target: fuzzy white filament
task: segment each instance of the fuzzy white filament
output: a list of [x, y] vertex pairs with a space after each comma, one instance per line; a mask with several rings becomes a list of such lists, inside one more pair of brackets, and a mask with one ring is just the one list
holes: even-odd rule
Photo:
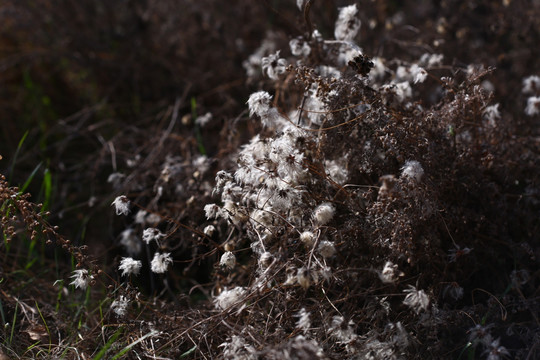
[[536, 75], [533, 75], [523, 79], [523, 83], [522, 92], [526, 94], [531, 94], [540, 93], [540, 77]]
[[138, 275], [142, 266], [142, 262], [139, 260], [134, 260], [133, 258], [129, 257], [127, 257], [122, 258], [121, 263], [118, 270], [122, 270], [122, 276], [131, 275], [131, 274], [136, 275]]
[[145, 243], [149, 244], [153, 239], [157, 242], [166, 235], [162, 233], [156, 228], [148, 228], [143, 231], [143, 234], [142, 239]]
[[540, 96], [532, 96], [528, 98], [527, 102], [527, 106], [525, 110], [525, 112], [528, 116], [532, 116], [540, 113]]
[[427, 294], [422, 290], [418, 290], [413, 286], [409, 284], [409, 288], [403, 291], [407, 294], [403, 302], [406, 305], [413, 309], [413, 310], [417, 315], [421, 310], [425, 310], [429, 307], [430, 300]]
[[129, 212], [129, 208], [130, 202], [129, 200], [126, 196], [123, 195], [116, 197], [114, 201], [112, 202], [111, 206], [115, 206], [116, 214], [119, 215], [127, 215]]
[[270, 79], [275, 80], [279, 80], [279, 75], [283, 74], [286, 70], [287, 63], [285, 59], [279, 57], [281, 51], [278, 51], [274, 54], [272, 54], [267, 57], [263, 57], [261, 61], [262, 69], [263, 74], [266, 74]]
[[311, 249], [312, 248], [315, 241], [315, 234], [312, 232], [310, 231], [306, 231], [302, 233], [301, 232], [300, 239], [308, 249]]
[[236, 287], [230, 290], [224, 289], [214, 300], [214, 304], [217, 309], [221, 309], [223, 310], [227, 309], [232, 306], [238, 304], [244, 298], [247, 293], [246, 289], [242, 287]]
[[216, 227], [215, 229], [214, 225], [209, 225], [205, 227], [203, 231], [204, 234], [211, 237], [216, 231]]
[[333, 256], [336, 252], [336, 251], [335, 247], [333, 243], [327, 240], [324, 240], [320, 242], [320, 243], [317, 250], [320, 255], [325, 258], [329, 258]]
[[221, 257], [220, 262], [220, 266], [228, 270], [232, 270], [235, 267], [236, 263], [236, 259], [235, 255], [231, 252], [230, 251], [226, 251]]
[[409, 160], [411, 161], [406, 161], [403, 167], [402, 168], [402, 177], [406, 177], [414, 180], [418, 182], [420, 182], [424, 174], [424, 170], [419, 162], [414, 160]]
[[402, 275], [402, 273], [398, 271], [398, 266], [389, 261], [387, 262], [386, 262], [382, 270], [379, 274], [379, 276], [380, 280], [384, 283], [392, 283], [396, 281], [398, 277]]
[[133, 256], [139, 254], [141, 250], [142, 244], [139, 237], [136, 234], [134, 229], [130, 228], [124, 230], [120, 235], [120, 244], [124, 246], [126, 251], [128, 255]]
[[127, 311], [127, 308], [129, 304], [129, 301], [125, 296], [121, 295], [118, 299], [113, 301], [111, 305], [111, 309], [114, 311], [117, 316], [122, 316], [126, 315]]
[[250, 116], [255, 114], [262, 118], [266, 116], [269, 112], [271, 107], [270, 106], [271, 101], [272, 97], [268, 92], [264, 91], [259, 91], [251, 94], [247, 102], [250, 112]]
[[164, 273], [166, 272], [168, 267], [173, 261], [169, 253], [160, 254], [159, 252], [156, 252], [152, 261], [151, 262], [151, 268], [152, 272], [157, 273]]
[[357, 17], [358, 10], [356, 4], [352, 4], [354, 5], [347, 6], [340, 9], [339, 15], [335, 25], [334, 35], [337, 40], [352, 42], [356, 36], [361, 26], [361, 21]]
[[335, 212], [335, 209], [332, 204], [328, 203], [323, 203], [316, 208], [313, 213], [313, 218], [317, 224], [322, 226], [323, 225], [327, 224], [333, 217]]
[[75, 288], [79, 288], [83, 290], [84, 290], [88, 287], [89, 281], [93, 279], [93, 276], [89, 274], [88, 270], [84, 269], [78, 269], [73, 271], [73, 275], [70, 277], [74, 280], [69, 284], [75, 286]]
[[298, 316], [298, 320], [296, 324], [296, 328], [302, 330], [305, 334], [311, 326], [310, 313], [305, 310], [305, 308], [301, 308], [301, 310], [294, 316]]

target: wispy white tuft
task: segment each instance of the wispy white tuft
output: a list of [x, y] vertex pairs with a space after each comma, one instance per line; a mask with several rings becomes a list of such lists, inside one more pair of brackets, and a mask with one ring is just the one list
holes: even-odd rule
[[111, 305], [111, 308], [117, 316], [122, 316], [126, 315], [127, 311], [127, 308], [129, 304], [129, 301], [125, 296], [121, 295], [116, 301], [115, 299]]
[[309, 250], [313, 245], [315, 241], [315, 236], [313, 232], [309, 231], [305, 231], [300, 235], [300, 239]]
[[157, 273], [164, 273], [166, 272], [168, 267], [173, 261], [169, 253], [160, 254], [159, 252], [156, 252], [152, 261], [151, 262], [151, 268], [152, 272]]
[[424, 171], [421, 165], [418, 161], [414, 160], [410, 160], [405, 162], [404, 166], [402, 168], [402, 172], [401, 176], [409, 178], [414, 180], [418, 182], [420, 182], [424, 174]]
[[230, 251], [226, 251], [221, 257], [220, 262], [220, 266], [226, 269], [231, 270], [235, 267], [236, 263], [236, 258], [234, 254]]
[[134, 260], [133, 258], [129, 257], [124, 257], [121, 261], [119, 268], [122, 272], [122, 276], [131, 275], [138, 275], [142, 266], [142, 262], [139, 260]]
[[295, 327], [301, 330], [305, 333], [308, 331], [311, 326], [310, 313], [305, 310], [305, 308], [301, 308], [301, 310], [294, 316], [298, 317], [298, 320]]
[[522, 92], [526, 94], [539, 94], [540, 92], [540, 77], [536, 75], [532, 75], [522, 80], [524, 81], [523, 82]]
[[540, 113], [540, 96], [532, 96], [528, 98], [527, 102], [527, 106], [525, 110], [525, 112], [528, 116], [532, 116]]
[[417, 314], [422, 310], [427, 310], [430, 302], [429, 298], [426, 293], [422, 290], [418, 290], [413, 286], [409, 284], [409, 288], [403, 291], [407, 294], [403, 302], [406, 305], [413, 309], [413, 311]]
[[214, 300], [214, 304], [216, 308], [224, 310], [234, 305], [238, 305], [242, 302], [245, 297], [247, 293], [246, 289], [242, 287], [236, 287], [230, 290], [224, 289]]
[[277, 52], [266, 57], [263, 57], [261, 61], [262, 69], [263, 74], [266, 74], [270, 79], [277, 80], [279, 79], [279, 75], [283, 74], [286, 70], [287, 62], [284, 58], [279, 57], [280, 53], [279, 49]]
[[130, 201], [129, 200], [126, 196], [122, 195], [117, 197], [116, 197], [114, 201], [112, 202], [111, 206], [115, 206], [117, 216], [118, 215], [127, 215], [129, 212]]
[[166, 235], [162, 233], [156, 228], [148, 228], [143, 231], [143, 233], [142, 240], [148, 244], [153, 240], [157, 242]]
[[124, 246], [127, 253], [131, 256], [138, 255], [140, 252], [142, 247], [142, 243], [136, 233], [134, 229], [130, 228], [124, 230], [120, 235], [120, 244]]
[[328, 203], [323, 203], [316, 208], [313, 213], [313, 218], [318, 225], [324, 225], [328, 223], [333, 217], [335, 213], [335, 209], [332, 204]]
[[341, 8], [339, 14], [338, 18], [335, 25], [334, 35], [337, 40], [352, 42], [356, 36], [361, 26], [361, 22], [357, 16], [358, 10], [356, 4], [354, 4], [349, 6]]
[[379, 274], [379, 277], [383, 283], [394, 283], [398, 278], [398, 277], [404, 275], [398, 270], [398, 266], [389, 261], [387, 261], [382, 270]]
[[91, 274], [90, 276], [88, 270], [84, 269], [78, 269], [73, 271], [73, 275], [70, 277], [74, 280], [69, 285], [73, 285], [77, 288], [84, 290], [86, 289], [89, 283], [94, 277]]
[[320, 243], [317, 250], [320, 255], [325, 258], [329, 258], [335, 255], [336, 251], [335, 247], [333, 243], [327, 240], [324, 240], [320, 242]]

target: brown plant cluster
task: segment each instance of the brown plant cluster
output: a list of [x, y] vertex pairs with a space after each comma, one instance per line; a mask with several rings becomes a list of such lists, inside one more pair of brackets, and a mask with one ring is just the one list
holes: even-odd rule
[[[2, 245], [0, 304], [2, 326], [0, 352], [13, 358], [322, 359], [533, 359], [540, 355], [539, 241], [540, 189], [540, 3], [517, 0], [431, 1], [234, 1], [230, 4], [208, 1], [56, 2], [41, 0], [8, 2], [0, 6], [0, 42], [5, 50], [0, 55], [1, 109], [12, 121], [2, 122], [2, 173], [0, 184]], [[32, 203], [28, 191], [47, 206]], [[53, 186], [41, 168], [54, 175]], [[24, 183], [22, 192], [11, 183]]]

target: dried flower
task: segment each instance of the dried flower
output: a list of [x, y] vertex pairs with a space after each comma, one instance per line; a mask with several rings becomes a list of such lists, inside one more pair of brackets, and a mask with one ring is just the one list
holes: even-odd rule
[[498, 360], [510, 356], [510, 354], [508, 350], [503, 346], [499, 345], [500, 341], [499, 337], [498, 339], [494, 340], [486, 346], [486, 350], [483, 352], [483, 356], [487, 354], [487, 360]]
[[296, 279], [298, 283], [302, 288], [306, 290], [310, 287], [311, 283], [311, 274], [310, 270], [305, 267], [301, 267], [303, 268], [299, 268], [297, 274]]
[[116, 210], [116, 214], [119, 215], [124, 214], [122, 215], [127, 215], [129, 212], [130, 201], [129, 200], [126, 196], [122, 195], [117, 197], [116, 197], [112, 204], [110, 205], [112, 206], [114, 205]]
[[430, 301], [428, 295], [422, 290], [418, 290], [413, 286], [409, 284], [409, 288], [404, 290], [407, 295], [402, 303], [412, 308], [417, 315], [421, 310], [426, 310], [428, 307]]
[[410, 69], [410, 71], [413, 77], [413, 81], [415, 84], [418, 83], [423, 83], [427, 77], [427, 72], [421, 67], [416, 64], [413, 64]]
[[230, 251], [226, 251], [221, 257], [220, 262], [220, 266], [228, 270], [232, 270], [235, 267], [236, 263], [236, 258], [234, 254]]
[[389, 261], [387, 261], [382, 270], [379, 274], [379, 277], [383, 283], [392, 283], [396, 282], [398, 277], [403, 275], [403, 273], [398, 270], [398, 266]]
[[313, 213], [313, 218], [318, 225], [324, 225], [328, 223], [333, 217], [335, 212], [335, 209], [332, 204], [328, 203], [323, 203], [317, 207]]
[[532, 75], [522, 80], [523, 81], [523, 85], [522, 92], [526, 94], [531, 94], [540, 93], [540, 77], [536, 75]]
[[246, 289], [242, 287], [236, 287], [230, 290], [224, 289], [214, 300], [214, 304], [216, 308], [220, 309], [225, 310], [234, 305], [238, 305], [243, 299], [247, 293]]
[[142, 240], [148, 244], [153, 240], [157, 242], [166, 235], [162, 233], [156, 228], [148, 228], [143, 231], [143, 233]]
[[357, 17], [358, 10], [356, 4], [352, 4], [354, 5], [347, 6], [340, 9], [339, 15], [335, 25], [334, 35], [337, 40], [352, 42], [356, 36], [361, 26], [361, 21]]
[[259, 264], [263, 269], [268, 267], [271, 264], [273, 257], [271, 253], [266, 251], [262, 253], [259, 259]]
[[215, 204], [206, 204], [204, 208], [205, 214], [207, 219], [217, 218], [219, 215], [221, 210], [219, 206]]
[[472, 328], [467, 331], [468, 335], [468, 339], [471, 343], [475, 344], [481, 342], [487, 344], [491, 343], [492, 337], [489, 331], [495, 325], [491, 324], [485, 325], [477, 324]]
[[305, 310], [305, 308], [301, 308], [301, 309], [295, 316], [299, 318], [296, 324], [296, 328], [300, 329], [305, 333], [308, 331], [311, 326], [310, 313]]
[[142, 266], [142, 262], [139, 260], [134, 260], [133, 258], [129, 257], [126, 257], [122, 258], [121, 263], [118, 270], [122, 270], [122, 276], [131, 275], [131, 274], [136, 275], [138, 275]]
[[263, 57], [261, 61], [262, 69], [263, 74], [266, 74], [270, 79], [277, 80], [281, 74], [283, 74], [286, 70], [287, 63], [285, 59], [279, 57], [281, 51], [277, 51], [277, 52], [266, 57]]
[[203, 127], [207, 125], [212, 119], [212, 113], [209, 112], [204, 115], [196, 117], [195, 124], [196, 124], [201, 127]]
[[205, 227], [203, 231], [204, 234], [211, 237], [216, 231], [216, 227], [215, 229], [214, 225], [209, 225]]
[[271, 105], [272, 96], [265, 91], [259, 91], [251, 94], [247, 102], [250, 112], [250, 116], [255, 114], [262, 118], [263, 117], [267, 116], [271, 108], [270, 103]]
[[69, 284], [75, 286], [75, 288], [79, 288], [83, 290], [85, 290], [87, 287], [89, 283], [94, 277], [91, 274], [90, 276], [88, 270], [84, 269], [78, 269], [73, 271], [73, 275], [70, 277], [74, 280]]
[[301, 38], [297, 38], [290, 40], [289, 44], [291, 51], [292, 54], [296, 56], [301, 56], [306, 57], [310, 54], [311, 50], [309, 44], [300, 37]]
[[111, 305], [111, 309], [114, 311], [117, 316], [122, 316], [126, 315], [127, 311], [127, 308], [129, 304], [129, 301], [125, 296], [121, 295], [118, 299], [113, 301]]
[[152, 272], [157, 273], [164, 273], [166, 272], [168, 267], [173, 261], [169, 253], [160, 254], [159, 252], [156, 252], [152, 261], [151, 262], [151, 268]]
[[306, 231], [302, 233], [301, 232], [300, 239], [308, 249], [310, 249], [312, 248], [315, 241], [315, 235], [313, 232], [309, 231]]
[[450, 250], [449, 253], [449, 262], [454, 262], [458, 260], [461, 257], [470, 253], [473, 249], [466, 247], [462, 249], [459, 245], [456, 245], [456, 248]]
[[527, 106], [525, 110], [525, 112], [528, 116], [532, 116], [540, 113], [540, 96], [532, 96], [528, 98], [527, 102]]
[[318, 250], [319, 254], [325, 258], [327, 258], [332, 257], [337, 252], [333, 243], [327, 240], [324, 240], [320, 242], [320, 243], [317, 250]]
[[483, 113], [484, 116], [487, 120], [489, 125], [493, 127], [496, 125], [496, 120], [500, 119], [499, 105], [501, 105], [498, 103], [487, 107], [486, 108]]
[[402, 168], [402, 177], [406, 177], [414, 180], [418, 182], [420, 182], [424, 174], [424, 171], [421, 165], [418, 161], [414, 160], [410, 160], [405, 162], [404, 166]]
[[141, 252], [142, 244], [134, 229], [130, 228], [124, 230], [120, 235], [120, 244], [124, 246], [128, 255], [132, 256], [137, 255]]

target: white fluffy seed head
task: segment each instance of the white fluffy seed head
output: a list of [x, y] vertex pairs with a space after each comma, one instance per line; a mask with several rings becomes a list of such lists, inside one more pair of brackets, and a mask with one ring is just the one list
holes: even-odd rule
[[250, 112], [251, 117], [254, 113], [260, 117], [265, 117], [269, 113], [271, 106], [270, 107], [272, 96], [268, 92], [264, 91], [259, 91], [251, 94], [247, 102]]
[[315, 241], [315, 235], [313, 232], [309, 231], [304, 231], [300, 236], [300, 240], [303, 242], [306, 247], [306, 248], [310, 249], [312, 248]]
[[85, 290], [87, 287], [89, 283], [94, 277], [91, 274], [90, 276], [88, 270], [84, 269], [78, 269], [73, 271], [73, 275], [70, 277], [74, 280], [69, 284], [75, 286], [75, 288], [79, 288], [83, 290]]
[[133, 258], [129, 257], [124, 257], [121, 261], [119, 268], [122, 272], [122, 276], [131, 275], [131, 274], [136, 275], [138, 275], [142, 266], [142, 262], [138, 260], [134, 260]]
[[325, 258], [329, 258], [335, 255], [336, 251], [335, 247], [333, 243], [327, 240], [324, 240], [320, 242], [320, 243], [317, 250], [318, 250], [319, 254]]
[[405, 162], [404, 166], [402, 168], [402, 177], [406, 177], [414, 180], [418, 182], [420, 182], [424, 174], [424, 170], [419, 162], [415, 160], [410, 160]]
[[152, 272], [157, 273], [164, 273], [167, 271], [168, 267], [173, 261], [170, 255], [170, 253], [166, 253], [162, 254], [158, 252], [156, 252], [152, 261], [151, 262], [151, 268]]
[[236, 287], [230, 290], [224, 289], [214, 300], [214, 304], [217, 309], [225, 310], [234, 305], [239, 305], [247, 293], [246, 289], [242, 287]]
[[354, 5], [347, 6], [340, 9], [339, 15], [335, 25], [334, 35], [337, 40], [352, 42], [356, 36], [361, 26], [361, 21], [357, 18], [358, 9], [355, 3]]
[[126, 196], [123, 195], [116, 197], [114, 201], [112, 202], [111, 206], [115, 206], [116, 214], [119, 215], [127, 215], [129, 212], [129, 208], [130, 202], [129, 200]]
[[127, 311], [127, 308], [129, 304], [129, 301], [125, 296], [121, 295], [118, 299], [113, 301], [111, 305], [111, 309], [113, 310], [116, 315], [120, 317], [126, 315]]
[[266, 251], [262, 253], [259, 259], [259, 263], [262, 268], [267, 268], [271, 264], [273, 257], [271, 253]]
[[398, 266], [389, 261], [387, 261], [382, 270], [379, 274], [379, 277], [383, 283], [394, 283], [398, 278], [398, 277], [403, 275], [403, 273], [398, 270]]
[[296, 278], [296, 279], [299, 285], [305, 290], [306, 290], [310, 287], [311, 283], [311, 276], [310, 272], [307, 268], [303, 267], [299, 269], [298, 270]]
[[526, 107], [525, 112], [528, 116], [532, 116], [540, 113], [540, 96], [532, 96], [528, 98]]
[[313, 218], [317, 224], [321, 226], [327, 224], [333, 217], [335, 213], [335, 209], [332, 204], [328, 203], [322, 203], [324, 204], [320, 204], [314, 211], [313, 214]]
[[221, 257], [220, 262], [220, 266], [228, 270], [232, 270], [235, 267], [236, 263], [236, 258], [234, 254], [230, 251], [226, 251]]
[[143, 233], [142, 240], [148, 244], [153, 240], [157, 242], [166, 235], [162, 233], [156, 228], [148, 228], [143, 231]]
[[427, 310], [428, 306], [429, 306], [430, 300], [427, 294], [422, 290], [418, 290], [413, 286], [409, 284], [409, 288], [403, 291], [407, 294], [403, 302], [406, 305], [413, 309], [413, 311], [417, 314], [422, 310]]
[[205, 227], [203, 231], [205, 235], [210, 236], [211, 238], [216, 231], [216, 227], [215, 229], [214, 225], [209, 225]]

